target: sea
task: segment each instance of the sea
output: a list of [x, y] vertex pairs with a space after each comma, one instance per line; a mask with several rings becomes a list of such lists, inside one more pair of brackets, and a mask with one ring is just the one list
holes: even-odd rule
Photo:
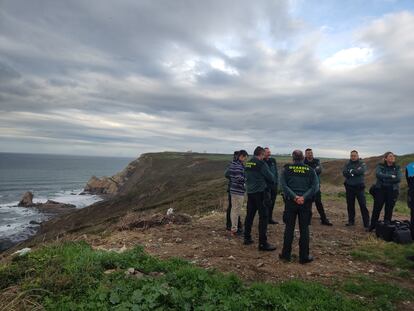
[[30, 191], [34, 194], [33, 202], [45, 202], [49, 199], [64, 203], [73, 204], [80, 209], [99, 201], [103, 199], [96, 195], [80, 195], [91, 176], [111, 176], [122, 170], [133, 158], [100, 157], [86, 156], [12, 153], [0, 153], [0, 241], [9, 241], [14, 244], [26, 239], [36, 233], [39, 228], [39, 223], [54, 216], [42, 213], [33, 208], [17, 207], [18, 203], [25, 192]]

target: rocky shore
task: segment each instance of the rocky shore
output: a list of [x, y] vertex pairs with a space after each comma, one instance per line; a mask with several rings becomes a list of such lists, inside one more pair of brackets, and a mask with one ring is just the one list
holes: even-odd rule
[[34, 196], [32, 192], [26, 192], [23, 196], [18, 205], [20, 207], [31, 208], [35, 208], [40, 211], [44, 213], [53, 214], [58, 215], [66, 213], [76, 208], [76, 206], [72, 204], [63, 203], [51, 200], [47, 200], [47, 202], [43, 203], [35, 203], [33, 202], [33, 198]]

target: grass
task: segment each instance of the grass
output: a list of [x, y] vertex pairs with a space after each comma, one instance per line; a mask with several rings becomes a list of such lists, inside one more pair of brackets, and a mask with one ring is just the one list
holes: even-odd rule
[[414, 268], [414, 262], [407, 259], [407, 256], [414, 256], [414, 244], [402, 245], [390, 242], [386, 242], [371, 236], [368, 240], [361, 241], [360, 245], [350, 254], [356, 259], [363, 260], [378, 263], [393, 268], [397, 269], [402, 270], [410, 274]]
[[397, 310], [396, 303], [403, 301], [413, 301], [414, 297], [414, 293], [407, 289], [401, 287], [394, 283], [390, 282], [385, 283], [365, 276], [354, 276], [341, 284], [340, 286], [342, 290], [354, 296], [360, 297], [360, 299], [368, 305], [374, 305], [375, 310]]
[[[404, 215], [410, 215], [410, 210], [407, 205], [407, 204], [402, 195], [400, 195], [398, 200], [395, 205], [394, 211], [400, 213]], [[327, 199], [341, 201], [346, 200], [346, 195], [345, 191], [340, 191], [342, 192], [334, 193], [322, 193], [322, 197], [323, 199]], [[367, 205], [369, 206], [373, 206], [374, 201], [372, 196], [367, 192], [365, 193]], [[358, 204], [357, 201], [356, 204]]]
[[[257, 283], [246, 285], [238, 277], [198, 268], [184, 261], [177, 259], [163, 261], [147, 255], [138, 247], [120, 254], [112, 252], [94, 250], [84, 242], [68, 242], [46, 246], [22, 257], [18, 257], [0, 267], [0, 309], [5, 310], [20, 309], [23, 303], [45, 310], [296, 310], [353, 310], [378, 310], [379, 304], [382, 310], [394, 310], [396, 302], [412, 298], [407, 292], [401, 291], [389, 302], [387, 291], [378, 289], [375, 293], [382, 301], [371, 300], [373, 290], [359, 294], [367, 295], [367, 300], [362, 302], [349, 296], [358, 284], [349, 284], [336, 291], [319, 284], [295, 280], [277, 284]], [[125, 270], [131, 267], [143, 272], [143, 277], [138, 278], [125, 275]], [[113, 273], [104, 273], [110, 268]]]

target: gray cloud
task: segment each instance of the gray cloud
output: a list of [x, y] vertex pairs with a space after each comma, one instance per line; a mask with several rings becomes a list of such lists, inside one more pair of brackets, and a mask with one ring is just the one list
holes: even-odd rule
[[324, 155], [344, 156], [349, 149], [358, 148], [367, 154], [381, 153], [385, 147], [400, 153], [414, 152], [412, 140], [414, 110], [412, 106], [413, 91], [410, 79], [414, 73], [412, 50], [414, 46], [414, 33], [406, 30], [414, 26], [414, 16], [410, 11], [388, 15], [353, 31], [357, 43], [374, 51], [374, 59], [353, 68], [338, 70], [326, 66], [316, 53], [319, 34], [289, 14], [289, 1], [256, 1], [254, 5], [249, 1], [165, 1], [79, 1], [42, 1], [3, 1], [0, 7], [0, 151], [24, 151], [121, 155], [133, 155], [147, 151], [192, 149], [197, 151], [228, 152], [241, 147], [251, 149], [257, 144], [269, 145], [279, 152], [289, 152], [292, 148], [310, 146]]

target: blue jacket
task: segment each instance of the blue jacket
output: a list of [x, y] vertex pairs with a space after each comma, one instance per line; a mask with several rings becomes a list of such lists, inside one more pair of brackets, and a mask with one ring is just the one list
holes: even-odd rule
[[414, 162], [412, 162], [408, 164], [405, 171], [407, 183], [410, 189], [414, 191]]

